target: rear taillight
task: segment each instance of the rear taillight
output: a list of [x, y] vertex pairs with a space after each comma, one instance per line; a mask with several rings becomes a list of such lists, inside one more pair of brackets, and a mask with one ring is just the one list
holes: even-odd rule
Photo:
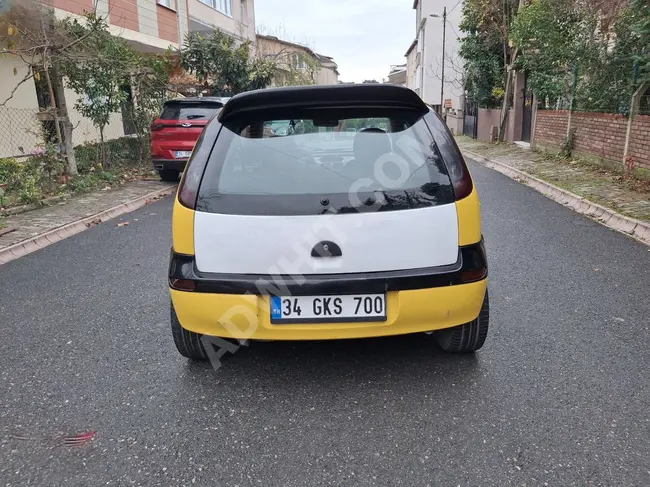
[[462, 266], [460, 270], [460, 279], [461, 283], [466, 283], [475, 282], [484, 279], [487, 275], [488, 269], [486, 252], [483, 240], [482, 239], [479, 243], [461, 247]]
[[164, 125], [163, 124], [155, 123], [151, 125], [151, 131], [154, 132], [161, 131], [164, 127]]
[[[178, 199], [181, 204], [186, 207], [193, 210], [196, 208], [197, 196], [201, 180], [208, 158], [203, 152], [198, 152], [196, 147], [187, 165], [178, 190]], [[194, 156], [198, 153], [198, 157]]]
[[453, 185], [456, 200], [460, 200], [470, 195], [473, 189], [473, 183], [467, 166], [459, 151], [457, 156], [452, 158], [451, 161], [445, 161], [449, 171], [449, 175]]
[[211, 156], [212, 150], [221, 127], [217, 119], [213, 119], [202, 131], [195, 146], [191, 156], [187, 164], [180, 183], [178, 191], [178, 201], [184, 206], [192, 210], [196, 210], [197, 198], [199, 189], [205, 168]]
[[470, 195], [473, 190], [473, 183], [467, 166], [451, 132], [445, 123], [436, 112], [430, 110], [428, 114], [425, 116], [427, 124], [433, 135], [438, 149], [447, 169], [454, 189], [455, 199], [460, 200]]
[[196, 289], [196, 285], [195, 281], [186, 279], [169, 278], [169, 284], [172, 289], [181, 291], [192, 292]]

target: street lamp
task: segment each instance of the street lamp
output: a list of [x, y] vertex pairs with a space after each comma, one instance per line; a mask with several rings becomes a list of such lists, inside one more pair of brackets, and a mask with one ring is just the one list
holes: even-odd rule
[[442, 61], [441, 84], [440, 109], [440, 114], [443, 115], [444, 105], [444, 85], [445, 63], [445, 55], [446, 33], [447, 11], [446, 6], [443, 9], [443, 13], [441, 17], [439, 14], [430, 14], [430, 17], [437, 18], [442, 18], [443, 24], [443, 32], [442, 55]]

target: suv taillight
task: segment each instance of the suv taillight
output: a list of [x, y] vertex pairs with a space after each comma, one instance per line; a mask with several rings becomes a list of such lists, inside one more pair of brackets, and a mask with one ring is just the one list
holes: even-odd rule
[[161, 131], [164, 127], [164, 125], [159, 123], [154, 123], [153, 125], [152, 123], [151, 130], [152, 132]]

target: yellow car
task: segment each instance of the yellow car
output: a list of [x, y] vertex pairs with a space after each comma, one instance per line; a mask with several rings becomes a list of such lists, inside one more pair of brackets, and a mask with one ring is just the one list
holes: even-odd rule
[[[218, 115], [205, 128], [193, 152], [177, 194], [173, 212], [173, 243], [169, 271], [172, 335], [181, 355], [193, 359], [219, 358], [245, 340], [316, 340], [376, 337], [425, 332], [434, 334], [442, 350], [469, 353], [483, 346], [488, 330], [487, 261], [481, 231], [479, 199], [466, 165], [446, 125], [413, 91], [394, 85], [365, 85], [276, 88], [243, 93], [230, 99]], [[277, 121], [290, 121], [282, 135], [263, 129]], [[353, 137], [337, 136], [342, 127], [356, 129]]]

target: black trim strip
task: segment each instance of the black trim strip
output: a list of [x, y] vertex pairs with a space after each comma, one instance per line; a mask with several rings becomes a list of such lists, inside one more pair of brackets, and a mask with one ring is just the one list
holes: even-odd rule
[[[372, 272], [341, 274], [319, 274], [302, 276], [205, 273], [197, 270], [194, 256], [176, 254], [172, 249], [168, 274], [170, 286], [173, 279], [192, 280], [196, 285], [194, 292], [204, 293], [274, 295], [278, 296], [295, 295], [373, 294], [378, 294], [393, 291], [421, 289], [462, 284], [478, 281], [487, 278], [487, 259], [482, 239], [479, 243], [459, 248], [458, 260], [453, 264], [445, 266], [393, 271]], [[476, 271], [483, 271], [476, 278]]]
[[387, 322], [387, 316], [373, 316], [371, 317], [343, 317], [303, 319], [298, 318], [292, 319], [271, 319], [271, 324], [278, 325], [303, 324], [308, 324], [316, 325], [332, 323], [374, 322]]

